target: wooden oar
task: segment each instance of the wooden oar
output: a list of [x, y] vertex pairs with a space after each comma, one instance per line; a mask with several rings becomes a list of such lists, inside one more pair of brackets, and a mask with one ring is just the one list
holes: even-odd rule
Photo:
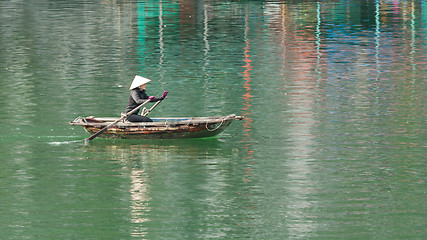
[[123, 116], [112, 123], [108, 125], [99, 131], [95, 133], [83, 141], [87, 142], [91, 140], [92, 140], [98, 136], [102, 133], [116, 124], [120, 121], [132, 114], [139, 110], [140, 108], [151, 101], [151, 99], [148, 99], [148, 100], [142, 103], [134, 109], [125, 115], [123, 115]]

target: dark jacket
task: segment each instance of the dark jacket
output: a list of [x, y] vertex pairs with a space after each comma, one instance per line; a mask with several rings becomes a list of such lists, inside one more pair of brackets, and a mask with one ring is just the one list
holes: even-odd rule
[[[131, 111], [138, 106], [144, 102], [148, 100], [149, 96], [147, 95], [145, 90], [141, 90], [138, 86], [138, 88], [132, 89], [130, 94], [129, 96], [128, 105], [126, 108], [126, 113], [130, 112]], [[151, 102], [155, 102], [161, 100], [160, 98], [155, 98], [151, 100]], [[132, 114], [138, 114], [139, 111], [136, 111], [136, 112]]]

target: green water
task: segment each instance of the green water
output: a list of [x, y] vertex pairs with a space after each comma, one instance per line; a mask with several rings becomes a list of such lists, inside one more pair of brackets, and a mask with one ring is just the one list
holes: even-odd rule
[[[427, 177], [425, 115], [426, 48], [427, 4], [422, 0], [400, 1], [187, 1], [17, 1], [0, 1], [0, 239], [362, 239], [424, 239], [427, 234]], [[96, 139], [87, 144], [81, 140], [89, 136], [80, 128], [67, 125], [78, 116], [119, 116], [125, 109], [129, 92], [128, 88], [135, 74], [153, 79], [148, 85], [148, 94], [159, 96], [167, 89], [170, 95], [149, 116], [156, 117], [216, 116], [234, 113], [245, 116], [244, 120], [234, 122], [216, 138], [185, 140], [150, 141]]]

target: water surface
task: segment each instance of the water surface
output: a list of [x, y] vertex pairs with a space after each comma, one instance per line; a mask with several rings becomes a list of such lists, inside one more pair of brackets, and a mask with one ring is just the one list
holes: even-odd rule
[[[0, 1], [0, 230], [4, 239], [241, 239], [424, 239], [427, 227], [425, 139], [426, 5], [423, 1], [240, 1], [22, 1]], [[125, 109], [129, 92], [128, 88], [135, 74], [150, 78], [149, 94], [159, 96], [165, 89], [170, 92], [167, 99], [151, 113], [152, 117], [177, 116], [213, 116], [233, 113], [245, 116], [244, 121], [236, 122], [216, 138], [179, 141], [95, 140], [86, 144], [82, 140], [88, 136], [82, 129], [66, 124], [78, 116], [118, 116]]]

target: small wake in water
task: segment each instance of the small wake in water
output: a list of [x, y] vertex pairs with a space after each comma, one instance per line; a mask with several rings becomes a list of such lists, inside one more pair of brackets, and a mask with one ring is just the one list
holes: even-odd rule
[[85, 141], [83, 140], [74, 140], [70, 141], [57, 141], [47, 143], [50, 145], [55, 145], [57, 146], [67, 144], [81, 143], [85, 143]]
[[76, 144], [81, 143], [85, 144], [86, 143], [83, 137], [77, 136], [53, 136], [48, 138], [53, 138], [55, 139], [50, 139], [50, 141], [48, 141], [48, 144], [51, 145], [56, 146], [70, 144]]

